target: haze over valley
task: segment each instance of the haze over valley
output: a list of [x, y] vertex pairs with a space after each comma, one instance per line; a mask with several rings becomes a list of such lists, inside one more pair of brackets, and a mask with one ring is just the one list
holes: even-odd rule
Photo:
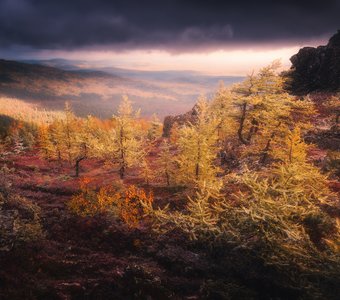
[[77, 114], [84, 117], [89, 114], [108, 119], [114, 113], [123, 95], [129, 96], [136, 108], [140, 108], [142, 116], [149, 117], [155, 113], [161, 118], [167, 115], [183, 113], [191, 109], [200, 95], [211, 96], [217, 89], [219, 84], [223, 82], [227, 86], [240, 81], [245, 77], [237, 76], [214, 76], [191, 71], [149, 71], [133, 70], [109, 67], [95, 68], [78, 67], [86, 65], [86, 62], [57, 59], [51, 60], [27, 60], [20, 62], [0, 60], [0, 96], [11, 97], [38, 105], [42, 108], [57, 110], [63, 110], [65, 101], [69, 101]]

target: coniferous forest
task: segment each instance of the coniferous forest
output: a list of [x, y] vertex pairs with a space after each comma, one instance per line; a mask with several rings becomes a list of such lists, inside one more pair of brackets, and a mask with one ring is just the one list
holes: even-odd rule
[[249, 300], [340, 300], [340, 1], [214, 1], [54, 0], [0, 0], [0, 300]]
[[156, 115], [147, 120], [142, 118], [127, 96], [123, 96], [120, 105], [111, 119], [101, 119], [91, 116], [85, 118], [77, 117], [67, 102], [64, 111], [57, 112], [42, 110], [13, 99], [1, 98], [1, 266], [1, 295], [6, 298], [73, 299], [104, 299], [108, 297], [146, 299], [184, 298], [231, 299], [311, 299], [316, 298], [333, 299], [339, 288], [339, 254], [340, 232], [339, 205], [339, 149], [322, 143], [324, 134], [330, 138], [338, 133], [339, 95], [317, 96], [296, 97], [285, 90], [286, 79], [277, 72], [279, 62], [274, 62], [229, 88], [221, 84], [211, 99], [200, 97], [185, 122], [172, 124], [165, 137], [162, 124]]

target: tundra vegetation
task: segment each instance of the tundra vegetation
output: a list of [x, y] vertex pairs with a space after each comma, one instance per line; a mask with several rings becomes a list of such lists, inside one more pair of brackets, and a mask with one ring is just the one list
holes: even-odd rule
[[[321, 125], [331, 132], [339, 132], [339, 118], [340, 96], [335, 94], [319, 102], [307, 96], [302, 98], [291, 95], [284, 88], [284, 78], [278, 74], [279, 63], [275, 62], [256, 73], [248, 76], [242, 83], [229, 87], [220, 86], [211, 100], [200, 96], [193, 110], [192, 118], [181, 124], [173, 124], [170, 137], [162, 137], [162, 125], [156, 116], [149, 120], [140, 119], [139, 111], [134, 110], [131, 101], [125, 96], [112, 118], [103, 120], [90, 116], [83, 118], [77, 117], [67, 103], [64, 112], [48, 112], [29, 106], [23, 106], [12, 99], [1, 99], [1, 159], [2, 163], [0, 187], [1, 252], [9, 252], [28, 243], [46, 239], [46, 229], [42, 224], [42, 215], [39, 203], [22, 197], [12, 185], [16, 171], [3, 164], [14, 157], [35, 153], [49, 166], [70, 172], [62, 175], [76, 183], [78, 190], [68, 197], [62, 208], [63, 213], [82, 220], [105, 220], [107, 226], [122, 226], [132, 232], [141, 232], [141, 237], [147, 235], [156, 243], [163, 236], [180, 235], [191, 247], [220, 260], [222, 265], [234, 264], [234, 269], [240, 268], [249, 272], [259, 272], [274, 291], [277, 285], [281, 292], [292, 299], [332, 298], [340, 284], [340, 222], [339, 191], [331, 187], [339, 187], [339, 149], [322, 150], [315, 144], [307, 142], [308, 136], [317, 134]], [[227, 275], [203, 278], [199, 297], [213, 299], [240, 299], [232, 297]], [[238, 283], [232, 285], [249, 291], [245, 298], [275, 298], [275, 292], [260, 290], [254, 284]], [[109, 182], [101, 180], [101, 173], [90, 173], [88, 161], [94, 161], [113, 178]], [[312, 156], [321, 151], [324, 155], [322, 161]], [[138, 293], [146, 297], [141, 287]], [[143, 242], [136, 238], [135, 245]], [[23, 108], [19, 113], [16, 107]]]

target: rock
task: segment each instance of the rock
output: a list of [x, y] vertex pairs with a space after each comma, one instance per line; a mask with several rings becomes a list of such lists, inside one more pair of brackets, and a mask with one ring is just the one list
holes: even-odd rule
[[198, 115], [197, 106], [195, 105], [190, 111], [184, 114], [175, 116], [169, 116], [165, 117], [163, 125], [163, 137], [170, 137], [171, 130], [175, 123], [179, 125], [183, 125], [189, 123], [189, 122], [194, 123], [196, 120], [196, 116]]
[[340, 149], [340, 130], [336, 128], [329, 130], [322, 130], [314, 132], [310, 132], [305, 138], [306, 143], [315, 144], [321, 149], [324, 149], [334, 151], [336, 151]]
[[326, 46], [320, 46], [316, 48], [310, 47], [301, 48], [298, 53], [291, 57], [292, 68], [284, 75], [290, 79], [287, 87], [290, 92], [297, 95], [304, 95], [316, 91], [328, 91], [335, 92], [340, 90], [340, 29], [334, 36], [333, 35]]

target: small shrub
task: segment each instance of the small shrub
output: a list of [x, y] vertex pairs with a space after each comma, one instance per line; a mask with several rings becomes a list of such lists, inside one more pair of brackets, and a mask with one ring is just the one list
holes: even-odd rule
[[121, 194], [121, 198], [116, 203], [119, 213], [120, 218], [130, 227], [137, 227], [145, 213], [144, 205], [151, 205], [153, 202], [153, 194], [151, 193], [147, 194], [143, 189], [139, 189], [132, 185], [126, 189], [126, 191]]
[[68, 204], [68, 208], [74, 213], [78, 215], [83, 217], [88, 216], [93, 216], [100, 213], [107, 213], [111, 209], [113, 204], [119, 196], [119, 194], [115, 192], [113, 188], [109, 187], [104, 187], [100, 189], [98, 193], [90, 186], [91, 178], [82, 178], [80, 181], [80, 192], [76, 195], [72, 197]]
[[0, 189], [0, 251], [9, 251], [14, 247], [30, 241], [38, 240], [44, 237], [44, 235], [40, 220], [40, 207], [28, 200], [15, 194], [11, 189], [11, 183], [6, 175], [11, 171], [4, 167], [0, 171], [1, 176]]
[[138, 188], [133, 185], [129, 186], [126, 190], [122, 191], [117, 187], [107, 186], [102, 187], [97, 191], [89, 186], [91, 179], [85, 178], [80, 181], [80, 193], [72, 197], [68, 204], [69, 209], [74, 213], [82, 217], [89, 216], [93, 216], [102, 213], [108, 214], [119, 218], [130, 227], [137, 227], [139, 224], [145, 213], [143, 203], [150, 205], [153, 201], [153, 197], [152, 193], [147, 194], [144, 190]]

